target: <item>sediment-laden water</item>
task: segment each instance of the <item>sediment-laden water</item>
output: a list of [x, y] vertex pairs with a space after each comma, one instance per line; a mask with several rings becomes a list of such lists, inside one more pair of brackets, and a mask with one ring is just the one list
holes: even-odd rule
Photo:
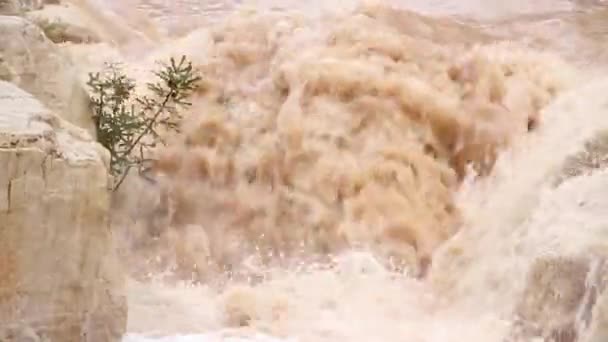
[[[129, 335], [124, 341], [316, 341], [499, 342], [532, 341], [513, 336], [514, 317], [532, 264], [541, 257], [600, 253], [608, 247], [608, 176], [603, 170], [566, 178], [564, 168], [585, 168], [568, 159], [608, 127], [608, 79], [604, 74], [608, 11], [600, 1], [441, 1], [397, 0], [385, 2], [261, 0], [257, 2], [187, 1], [114, 1], [97, 4], [125, 22], [124, 30], [111, 33], [126, 38], [113, 57], [124, 60], [137, 78], [160, 57], [186, 53], [204, 77], [204, 88], [197, 94], [183, 130], [159, 156], [159, 185], [128, 197], [125, 203], [151, 211], [126, 229], [127, 257], [133, 275], [129, 287]], [[164, 204], [149, 200], [161, 192], [169, 201]], [[165, 216], [151, 220], [151, 212], [167, 212]]]

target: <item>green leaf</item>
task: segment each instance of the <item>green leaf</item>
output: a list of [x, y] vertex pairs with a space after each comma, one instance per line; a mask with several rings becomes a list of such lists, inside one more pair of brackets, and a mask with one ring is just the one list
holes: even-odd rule
[[[164, 140], [158, 132], [160, 126], [175, 132], [179, 132], [179, 122], [181, 118], [178, 114], [179, 108], [191, 106], [187, 100], [198, 87], [198, 82], [202, 79], [195, 72], [189, 60], [183, 55], [177, 64], [174, 58], [170, 58], [169, 64], [161, 63], [161, 70], [153, 72], [158, 80], [145, 86], [152, 92], [153, 96], [132, 97], [136, 85], [134, 80], [123, 74], [119, 64], [107, 64], [102, 72], [88, 73], [89, 78], [86, 84], [90, 89], [92, 94], [91, 99], [98, 140], [111, 154], [110, 171], [117, 181], [114, 187], [114, 191], [121, 185], [132, 166], [142, 170], [146, 152], [156, 146], [157, 142], [164, 144]], [[133, 154], [136, 150], [140, 154]]]

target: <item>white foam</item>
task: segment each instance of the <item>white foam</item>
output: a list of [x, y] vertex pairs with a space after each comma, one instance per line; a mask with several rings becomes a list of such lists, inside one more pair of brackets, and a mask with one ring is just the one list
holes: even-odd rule
[[287, 339], [289, 340], [280, 339], [260, 334], [255, 334], [247, 337], [241, 336], [232, 336], [224, 332], [214, 332], [206, 334], [182, 335], [167, 336], [157, 337], [153, 337], [140, 334], [128, 334], [123, 338], [122, 342], [296, 342], [296, 340]]

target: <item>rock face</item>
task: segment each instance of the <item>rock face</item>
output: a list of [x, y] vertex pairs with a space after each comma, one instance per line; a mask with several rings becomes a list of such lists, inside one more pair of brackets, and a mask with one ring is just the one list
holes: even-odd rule
[[0, 0], [0, 15], [15, 15], [19, 14], [19, 7], [17, 2], [12, 0]]
[[118, 264], [108, 223], [109, 205], [108, 180], [104, 163], [104, 150], [83, 130], [75, 127], [54, 115], [32, 96], [10, 83], [0, 81], [0, 323], [0, 341], [119, 341], [126, 328], [126, 305], [123, 274]]
[[608, 341], [608, 291], [604, 291], [604, 293], [598, 298], [597, 303], [593, 312], [594, 319], [591, 325], [590, 325], [588, 333], [587, 333], [585, 342], [599, 342]]
[[608, 263], [602, 258], [594, 258], [583, 256], [577, 257], [548, 257], [538, 259], [532, 267], [528, 275], [527, 286], [518, 307], [518, 313], [522, 322], [520, 334], [525, 338], [541, 337], [548, 341], [561, 342], [590, 341], [604, 341], [603, 337], [608, 336], [605, 326], [608, 304], [606, 287], [608, 283]]
[[558, 186], [566, 180], [573, 177], [585, 174], [608, 167], [608, 131], [600, 131], [596, 136], [585, 144], [585, 149], [567, 159], [562, 167], [562, 171], [555, 181], [555, 186]]
[[101, 42], [100, 35], [92, 29], [88, 27], [87, 17], [82, 15], [75, 6], [63, 5], [48, 5], [41, 9], [29, 12], [24, 16], [41, 27], [46, 27], [45, 32], [48, 38], [55, 43], [60, 43], [69, 42], [77, 44], [82, 44], [97, 43]]
[[16, 15], [24, 12], [25, 11], [36, 10], [42, 8], [45, 2], [44, 0], [0, 0], [0, 15]]
[[94, 127], [89, 106], [88, 96], [76, 69], [68, 57], [62, 54], [58, 47], [47, 39], [39, 27], [23, 18], [10, 16], [0, 16], [0, 79], [14, 83], [33, 95], [49, 108], [71, 123], [84, 128], [92, 134], [94, 133]]

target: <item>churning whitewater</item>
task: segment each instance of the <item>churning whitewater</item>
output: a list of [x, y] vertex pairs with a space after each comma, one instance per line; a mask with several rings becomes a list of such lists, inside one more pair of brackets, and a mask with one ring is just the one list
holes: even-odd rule
[[[97, 68], [103, 60], [122, 60], [131, 76], [144, 81], [157, 59], [186, 53], [205, 80], [184, 120], [181, 134], [170, 137], [168, 147], [158, 150], [154, 185], [133, 179], [121, 197], [121, 218], [116, 220], [124, 258], [130, 271], [128, 341], [253, 341], [556, 342], [600, 342], [608, 339], [608, 295], [603, 292], [608, 244], [608, 172], [601, 170], [607, 159], [608, 83], [602, 58], [586, 59], [598, 47], [574, 24], [606, 13], [599, 4], [583, 4], [572, 1], [543, 1], [535, 5], [444, 1], [425, 3], [421, 1], [303, 4], [261, 2], [254, 4], [185, 2], [171, 4], [70, 1], [91, 16], [100, 27], [121, 17], [124, 21], [104, 31], [116, 49], [105, 46], [106, 54], [93, 56], [74, 48], [85, 69]], [[561, 20], [560, 35], [552, 34], [550, 20]], [[571, 32], [572, 45], [564, 48], [561, 32]]]

